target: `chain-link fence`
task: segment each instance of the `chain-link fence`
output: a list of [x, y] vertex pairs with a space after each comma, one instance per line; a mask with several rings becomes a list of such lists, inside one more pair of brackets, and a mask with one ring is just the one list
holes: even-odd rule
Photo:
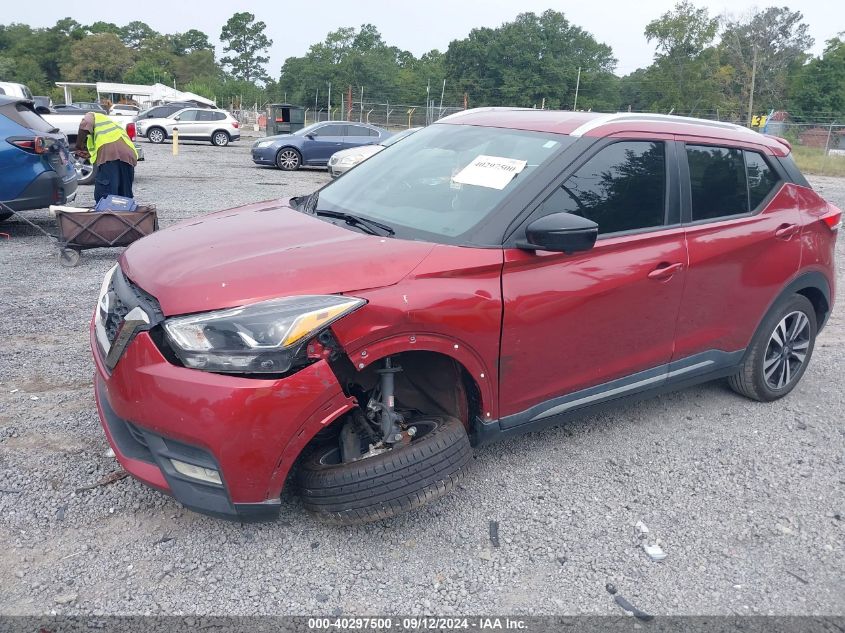
[[837, 123], [836, 121], [818, 122], [770, 121], [761, 131], [786, 139], [792, 146], [792, 153], [802, 170], [819, 174], [834, 175], [845, 175], [845, 122]]

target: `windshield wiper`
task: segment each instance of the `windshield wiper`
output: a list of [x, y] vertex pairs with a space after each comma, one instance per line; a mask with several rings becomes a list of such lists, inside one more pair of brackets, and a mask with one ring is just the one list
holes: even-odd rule
[[[374, 235], [380, 235], [391, 236], [395, 234], [395, 230], [388, 225], [366, 218], [352, 214], [341, 212], [315, 209], [313, 213], [318, 216], [334, 218], [342, 220], [349, 225], [357, 226]], [[306, 212], [308, 212], [307, 205], [306, 206]], [[316, 198], [314, 203], [316, 206]]]

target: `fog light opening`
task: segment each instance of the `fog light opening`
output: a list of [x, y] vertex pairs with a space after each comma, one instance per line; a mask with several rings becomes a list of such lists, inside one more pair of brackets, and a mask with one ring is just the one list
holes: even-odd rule
[[222, 481], [218, 470], [206, 468], [184, 462], [174, 459], [170, 459], [175, 470], [181, 474], [191, 478], [218, 485], [222, 485]]

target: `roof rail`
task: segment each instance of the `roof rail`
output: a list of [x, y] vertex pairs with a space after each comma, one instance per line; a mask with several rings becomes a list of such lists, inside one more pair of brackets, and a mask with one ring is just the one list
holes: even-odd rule
[[682, 116], [651, 113], [638, 113], [618, 112], [597, 117], [583, 124], [574, 130], [570, 135], [579, 137], [592, 130], [610, 123], [617, 122], [670, 121], [677, 124], [703, 125], [736, 131], [753, 132], [747, 128], [735, 124], [724, 122]]

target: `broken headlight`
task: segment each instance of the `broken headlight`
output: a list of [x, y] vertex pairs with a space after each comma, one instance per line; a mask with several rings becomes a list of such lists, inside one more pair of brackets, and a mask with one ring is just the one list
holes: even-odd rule
[[221, 373], [277, 374], [289, 371], [299, 348], [314, 334], [336, 320], [363, 305], [365, 301], [357, 298], [333, 295], [305, 295], [271, 300], [231, 309], [168, 319], [164, 325], [168, 340], [177, 356], [187, 367]]

